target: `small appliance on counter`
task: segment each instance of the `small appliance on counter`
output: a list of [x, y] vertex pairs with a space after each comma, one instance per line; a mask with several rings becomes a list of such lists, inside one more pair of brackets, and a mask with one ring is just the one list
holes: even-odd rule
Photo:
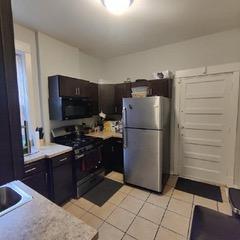
[[58, 128], [52, 130], [53, 141], [56, 143], [72, 147], [74, 155], [73, 164], [73, 170], [75, 190], [75, 197], [79, 198], [85, 193], [97, 184], [104, 179], [105, 170], [104, 169], [101, 151], [102, 153], [103, 140], [99, 138], [91, 137], [82, 135], [81, 132], [78, 131], [76, 126], [67, 126]]

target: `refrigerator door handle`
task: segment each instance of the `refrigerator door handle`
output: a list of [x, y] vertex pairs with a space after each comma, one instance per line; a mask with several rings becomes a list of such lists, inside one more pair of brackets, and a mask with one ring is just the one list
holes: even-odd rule
[[123, 107], [122, 113], [123, 115], [123, 121], [124, 119], [123, 123], [124, 127], [123, 125], [124, 129], [127, 125], [127, 113], [126, 109], [127, 111], [126, 107]]
[[126, 107], [123, 107], [123, 121], [124, 119], [123, 124], [123, 137], [124, 143], [123, 141], [123, 146], [126, 150], [127, 146], [127, 128], [126, 130], [127, 122], [127, 114]]
[[128, 129], [124, 128], [123, 137], [123, 141], [124, 139], [123, 144], [123, 148], [126, 149], [127, 147], [127, 130]]

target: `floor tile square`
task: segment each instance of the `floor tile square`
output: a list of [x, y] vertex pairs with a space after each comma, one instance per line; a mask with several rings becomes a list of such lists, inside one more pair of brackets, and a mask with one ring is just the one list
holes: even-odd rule
[[162, 227], [160, 227], [160, 228], [155, 239], [156, 240], [185, 240], [187, 239], [182, 236], [169, 230]]
[[140, 200], [128, 195], [121, 203], [119, 206], [124, 209], [129, 211], [135, 214], [137, 214], [141, 208], [143, 206], [144, 202]]
[[147, 202], [158, 206], [163, 208], [167, 208], [168, 203], [169, 203], [170, 198], [169, 196], [165, 196], [160, 194], [154, 194], [152, 192], [147, 200]]
[[149, 203], [145, 203], [141, 210], [140, 211], [138, 215], [141, 217], [142, 217], [153, 222], [158, 225], [160, 224], [165, 211], [164, 209], [157, 206]]
[[218, 204], [218, 211], [225, 214], [232, 216], [232, 209], [229, 203], [225, 202], [221, 203], [221, 202], [216, 203]]
[[173, 212], [171, 212], [167, 210], [163, 218], [161, 225], [166, 228], [175, 232], [186, 237], [187, 237], [189, 225], [189, 219], [178, 214]]
[[123, 200], [124, 199], [126, 198], [127, 194], [119, 191], [115, 193], [108, 201], [116, 205], [119, 205]]
[[224, 186], [221, 186], [220, 189], [221, 189], [221, 193], [223, 202], [229, 202], [228, 195], [228, 188]]
[[214, 210], [217, 210], [217, 202], [213, 200], [205, 198], [198, 196], [195, 195], [194, 198], [194, 204], [197, 205], [203, 206]]
[[133, 189], [133, 188], [127, 185], [125, 185], [121, 187], [119, 191], [125, 193], [125, 194], [129, 194]]
[[171, 186], [167, 185], [165, 185], [164, 189], [162, 193], [162, 194], [167, 196], [171, 196], [174, 190], [175, 189]]
[[83, 198], [79, 198], [81, 199], [73, 199], [70, 201], [74, 204], [87, 211], [92, 207], [95, 205], [91, 202]]
[[112, 225], [125, 232], [126, 232], [130, 225], [133, 221], [135, 217], [136, 216], [132, 213], [131, 213], [128, 211], [121, 208], [116, 208], [112, 213], [107, 219], [106, 222], [107, 222]]
[[66, 209], [72, 205], [71, 201], [68, 202], [61, 207], [66, 210]]
[[90, 213], [87, 212], [87, 213], [82, 216], [81, 219], [87, 224], [91, 226], [96, 229], [97, 229], [103, 224], [103, 220], [102, 220], [99, 218]]
[[168, 206], [168, 210], [175, 212], [188, 218], [190, 218], [192, 209], [192, 204], [177, 199], [171, 198], [171, 199]]
[[178, 176], [176, 175], [170, 175], [168, 181], [167, 180], [167, 185], [174, 187], [175, 187], [175, 186], [177, 182]]
[[78, 218], [82, 218], [80, 217], [82, 216], [87, 212], [83, 209], [82, 209], [79, 207], [71, 203], [70, 205], [69, 203], [69, 207], [65, 209], [66, 211]]
[[130, 227], [127, 233], [131, 236], [139, 240], [153, 240], [157, 231], [158, 227], [159, 226], [151, 222], [140, 217], [136, 217], [134, 221]]
[[193, 194], [188, 193], [186, 192], [180, 191], [175, 189], [173, 193], [172, 197], [176, 199], [188, 202], [192, 204], [193, 200]]
[[143, 201], [147, 201], [145, 200], [149, 197], [150, 193], [150, 192], [143, 190], [135, 188], [129, 193], [129, 194], [134, 197]]
[[102, 206], [101, 207], [94, 205], [90, 210], [90, 212], [96, 216], [104, 220], [106, 220], [109, 215], [111, 214], [116, 207], [117, 206], [109, 202], [107, 202]]
[[98, 240], [121, 240], [124, 234], [123, 232], [107, 223], [104, 223], [99, 229], [99, 236]]

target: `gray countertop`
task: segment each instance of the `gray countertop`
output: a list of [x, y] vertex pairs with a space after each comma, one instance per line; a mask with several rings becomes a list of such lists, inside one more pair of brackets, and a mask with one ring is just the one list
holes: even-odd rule
[[72, 148], [67, 146], [52, 143], [41, 147], [40, 148], [38, 152], [24, 157], [24, 163], [27, 164], [40, 160], [46, 158], [52, 158], [59, 155], [63, 154], [67, 152], [72, 151]]
[[9, 239], [14, 240], [95, 240], [99, 237], [97, 231], [80, 220], [71, 215], [64, 210], [53, 203], [22, 183], [17, 181], [18, 186], [33, 197], [32, 201], [31, 201], [20, 207], [0, 217], [0, 238], [5, 240]]

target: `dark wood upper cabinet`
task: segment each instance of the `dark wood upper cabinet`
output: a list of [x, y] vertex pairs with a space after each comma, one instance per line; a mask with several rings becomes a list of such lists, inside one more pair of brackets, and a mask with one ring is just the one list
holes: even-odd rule
[[103, 111], [106, 114], [114, 114], [115, 112], [115, 103], [114, 105], [115, 99], [115, 91], [114, 84], [100, 84], [99, 87], [99, 111]]
[[49, 96], [52, 97], [89, 97], [89, 81], [87, 81], [79, 79], [69, 77], [60, 75], [55, 75], [57, 76], [53, 76], [49, 77]]
[[88, 92], [89, 92], [89, 96], [91, 99], [93, 103], [93, 114], [96, 115], [99, 113], [99, 89], [98, 84], [94, 83], [89, 83]]
[[20, 114], [19, 107], [18, 92], [16, 68], [14, 40], [13, 23], [11, 7], [11, 0], [1, 0], [0, 3], [0, 113], [1, 111], [0, 120], [0, 185], [16, 179], [21, 179], [23, 175], [23, 168], [24, 164], [23, 157], [23, 153], [21, 135]]
[[121, 114], [122, 112], [122, 100], [123, 98], [127, 98], [131, 97], [131, 83], [122, 83], [118, 84], [115, 84], [115, 103], [114, 112], [117, 114]]
[[152, 96], [162, 96], [171, 98], [172, 96], [172, 80], [170, 79], [162, 79], [160, 80], [151, 80], [149, 81], [149, 85], [150, 91]]

